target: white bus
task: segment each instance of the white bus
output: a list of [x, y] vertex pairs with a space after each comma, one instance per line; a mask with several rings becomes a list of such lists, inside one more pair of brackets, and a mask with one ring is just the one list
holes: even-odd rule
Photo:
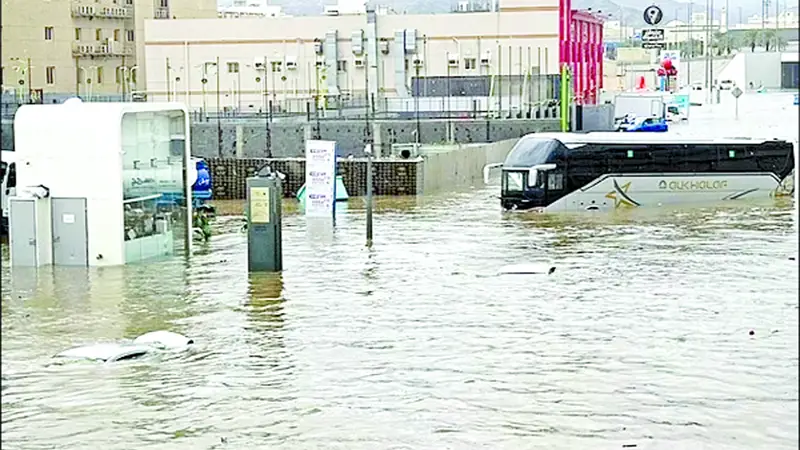
[[585, 133], [543, 133], [526, 135], [517, 142], [502, 165], [501, 206], [507, 210], [535, 210], [541, 212], [589, 211], [688, 204], [712, 205], [721, 202], [747, 201], [793, 195], [794, 189], [793, 174], [796, 156], [796, 144], [785, 140], [762, 140], [742, 138], [720, 139], [689, 138], [665, 134]]

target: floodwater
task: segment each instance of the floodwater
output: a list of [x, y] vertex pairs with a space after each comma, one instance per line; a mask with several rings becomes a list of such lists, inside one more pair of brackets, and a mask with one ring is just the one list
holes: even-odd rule
[[[334, 233], [308, 226], [296, 212], [284, 217], [284, 274], [247, 275], [245, 238], [239, 217], [220, 217], [210, 244], [200, 246], [192, 259], [98, 270], [50, 269], [10, 272], [4, 245], [2, 279], [2, 446], [11, 449], [476, 449], [617, 449], [633, 445], [638, 449], [794, 449], [798, 441], [798, 280], [797, 235], [791, 204], [606, 216], [560, 217], [499, 213], [496, 185], [453, 194], [419, 199], [380, 199], [375, 217], [375, 246], [364, 248], [364, 204], [356, 198], [339, 215]], [[73, 345], [126, 339], [157, 329], [167, 329], [191, 336], [198, 344], [191, 353], [108, 364], [52, 364], [52, 355]], [[729, 131], [797, 134], [797, 108], [781, 111], [778, 96], [762, 95], [740, 122], [712, 121], [703, 109], [680, 132]], [[550, 262], [558, 268], [552, 275], [494, 276], [500, 265]]]

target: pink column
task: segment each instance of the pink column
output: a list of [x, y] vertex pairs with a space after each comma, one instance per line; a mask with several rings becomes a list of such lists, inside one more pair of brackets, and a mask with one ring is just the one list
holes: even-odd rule
[[602, 24], [598, 24], [597, 28], [598, 34], [597, 43], [598, 41], [599, 71], [598, 77], [599, 81], [598, 88], [604, 88], [604, 79], [603, 62], [604, 52], [603, 41], [604, 37], [603, 32], [603, 28]]

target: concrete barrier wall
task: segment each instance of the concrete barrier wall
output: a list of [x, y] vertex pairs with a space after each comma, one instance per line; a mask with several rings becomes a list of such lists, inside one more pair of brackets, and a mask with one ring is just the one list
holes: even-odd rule
[[508, 139], [494, 143], [459, 145], [455, 146], [421, 147], [423, 162], [422, 191], [428, 193], [446, 190], [458, 187], [483, 186], [483, 170], [486, 164], [503, 162], [509, 152], [518, 139]]
[[[317, 135], [317, 124], [313, 122], [274, 122], [270, 125], [271, 153], [267, 153], [266, 138], [266, 123], [253, 121], [241, 122], [212, 122], [192, 124], [192, 153], [196, 156], [207, 158], [271, 158], [300, 157], [304, 155], [305, 140]], [[498, 141], [517, 138], [532, 132], [558, 131], [560, 122], [556, 119], [516, 119], [494, 120], [452, 119], [454, 120], [420, 120], [419, 132], [420, 142], [424, 144], [440, 144], [448, 142], [448, 136], [452, 135], [454, 143], [462, 144]], [[362, 157], [367, 127], [366, 122], [350, 120], [326, 120], [319, 123], [319, 138], [326, 140], [334, 140], [338, 142], [340, 156]], [[370, 124], [376, 155], [389, 156], [392, 144], [416, 142], [417, 127], [415, 120], [397, 120], [393, 121], [378, 121]]]

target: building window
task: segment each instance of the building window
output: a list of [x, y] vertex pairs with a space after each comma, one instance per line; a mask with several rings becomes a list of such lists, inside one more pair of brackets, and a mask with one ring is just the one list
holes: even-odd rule
[[134, 40], [134, 30], [126, 30], [126, 38], [128, 42], [133, 42]]
[[228, 62], [227, 65], [228, 73], [239, 73], [239, 63], [237, 62]]
[[126, 0], [126, 5], [133, 5], [133, 0]]
[[55, 67], [53, 66], [50, 66], [46, 67], [46, 84], [51, 85], [55, 84]]
[[282, 61], [271, 61], [271, 68], [272, 72], [281, 72], [282, 70]]
[[103, 37], [102, 34], [102, 29], [96, 29], [95, 32], [95, 40], [100, 41], [101, 41]]
[[54, 36], [54, 28], [52, 27], [45, 27], [44, 30], [44, 39], [47, 40], [53, 40]]
[[167, 8], [169, 7], [168, 2], [168, 0], [160, 0], [160, 7], [163, 8]]
[[342, 72], [346, 72], [347, 68], [347, 61], [345, 60], [341, 60], [337, 61], [337, 71]]
[[96, 83], [98, 84], [102, 84], [103, 82], [103, 67], [97, 67], [96, 72]]
[[120, 31], [119, 29], [115, 29], [113, 32], [113, 40], [117, 42], [121, 41], [120, 40]]
[[80, 41], [81, 39], [81, 28], [75, 28], [75, 39], [76, 41]]
[[465, 58], [464, 61], [464, 65], [465, 69], [469, 70], [473, 70], [477, 68], [477, 65], [476, 58]]

